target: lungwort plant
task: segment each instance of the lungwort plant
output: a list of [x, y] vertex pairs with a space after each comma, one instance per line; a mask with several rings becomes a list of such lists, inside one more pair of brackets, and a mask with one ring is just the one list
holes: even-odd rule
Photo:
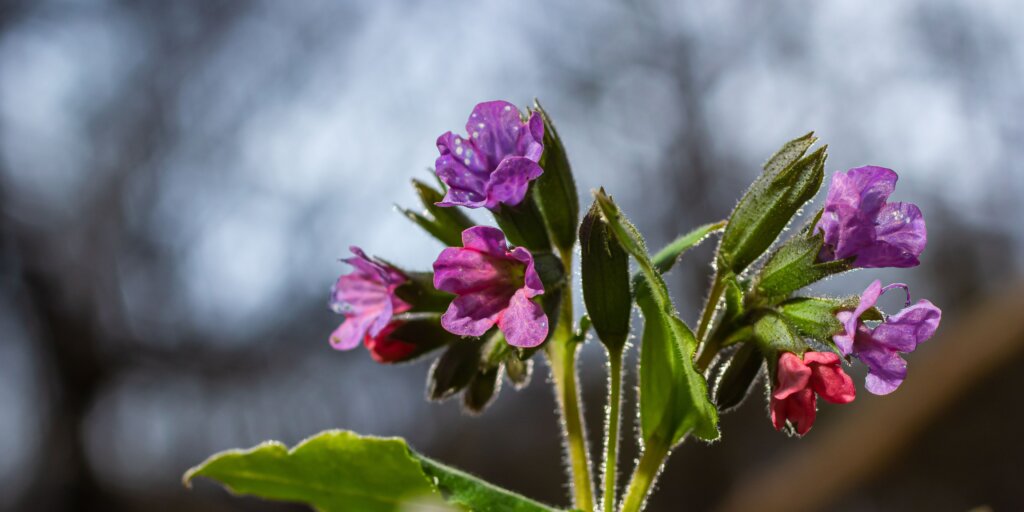
[[[610, 195], [599, 189], [582, 218], [567, 154], [548, 114], [537, 103], [525, 112], [504, 101], [477, 104], [462, 134], [446, 132], [437, 139], [436, 186], [414, 180], [423, 208], [401, 212], [444, 245], [429, 271], [405, 270], [352, 246], [351, 271], [336, 280], [329, 306], [344, 319], [329, 338], [331, 347], [345, 351], [363, 344], [377, 362], [387, 365], [432, 356], [427, 394], [432, 401], [460, 395], [466, 411], [480, 414], [497, 395], [504, 378], [517, 388], [529, 384], [534, 358], [546, 359], [561, 415], [573, 509], [634, 512], [643, 509], [650, 489], [673, 449], [690, 437], [709, 443], [720, 439], [719, 415], [737, 408], [761, 380], [766, 384], [771, 426], [790, 435], [805, 436], [814, 425], [818, 398], [835, 405], [853, 402], [858, 391], [843, 368], [860, 360], [868, 368], [865, 390], [879, 395], [896, 391], [908, 373], [904, 355], [933, 336], [942, 312], [926, 299], [912, 304], [907, 284], [871, 282], [862, 293], [840, 298], [802, 295], [804, 287], [830, 276], [861, 268], [914, 267], [926, 246], [926, 230], [921, 211], [914, 204], [888, 201], [898, 179], [895, 171], [869, 166], [833, 173], [823, 207], [789, 237], [779, 240], [794, 217], [818, 192], [824, 180], [827, 154], [811, 133], [788, 142], [772, 156], [727, 219], [700, 226], [652, 254], [643, 237]], [[216, 480], [235, 493], [305, 503], [323, 511], [453, 510], [540, 511], [556, 509], [499, 488], [412, 450], [403, 440], [329, 430], [290, 448], [272, 442], [217, 454], [185, 473], [186, 484], [198, 476]], [[601, 480], [597, 489], [577, 386], [577, 353], [592, 329], [607, 352], [609, 379]], [[716, 234], [719, 238], [707, 300], [693, 328], [682, 320], [663, 277], [690, 248]], [[624, 352], [633, 333], [639, 336], [638, 436], [642, 449], [627, 489], [616, 489]], [[907, 307], [888, 315], [875, 306], [882, 293], [904, 291]], [[573, 312], [572, 266], [579, 263], [586, 314], [577, 317]], [[475, 225], [460, 209], [486, 208], [498, 226]], [[632, 325], [637, 307], [643, 325]]]

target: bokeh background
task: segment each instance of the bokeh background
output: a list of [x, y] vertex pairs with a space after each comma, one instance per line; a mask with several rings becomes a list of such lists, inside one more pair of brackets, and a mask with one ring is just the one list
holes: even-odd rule
[[[903, 281], [946, 311], [940, 336], [912, 355], [908, 388], [882, 400], [863, 393], [851, 406], [823, 406], [814, 432], [802, 441], [772, 431], [760, 395], [723, 420], [723, 443], [688, 443], [677, 451], [658, 485], [650, 510], [769, 509], [791, 497], [817, 494], [804, 509], [845, 510], [1023, 510], [1022, 306], [1024, 154], [1024, 8], [1015, 1], [777, 2], [716, 1], [450, 2], [4, 1], [0, 6], [0, 510], [285, 510], [295, 507], [235, 498], [207, 481], [185, 491], [179, 480], [183, 471], [215, 451], [275, 438], [290, 444], [328, 427], [407, 437], [417, 450], [553, 504], [567, 504], [554, 402], [541, 360], [527, 390], [505, 389], [484, 416], [467, 417], [456, 403], [431, 404], [423, 398], [428, 362], [380, 368], [362, 351], [334, 352], [326, 338], [339, 320], [325, 308], [329, 286], [347, 267], [337, 261], [352, 243], [410, 268], [427, 268], [441, 247], [394, 211], [394, 205], [415, 206], [410, 177], [428, 177], [438, 133], [461, 128], [475, 102], [503, 98], [524, 105], [538, 96], [553, 116], [567, 145], [583, 200], [600, 184], [612, 192], [655, 247], [697, 224], [723, 218], [767, 157], [784, 141], [813, 129], [830, 147], [829, 172], [869, 163], [895, 168], [902, 177], [894, 198], [922, 205], [931, 237], [920, 268], [858, 272], [815, 287], [820, 293], [853, 294], [875, 278]], [[680, 308], [692, 323], [707, 285], [711, 246], [689, 255], [669, 279]], [[582, 349], [581, 376], [595, 453], [603, 414], [604, 357], [593, 342]], [[855, 463], [856, 456], [881, 446], [877, 457]], [[635, 442], [625, 439], [624, 460], [635, 455]]]

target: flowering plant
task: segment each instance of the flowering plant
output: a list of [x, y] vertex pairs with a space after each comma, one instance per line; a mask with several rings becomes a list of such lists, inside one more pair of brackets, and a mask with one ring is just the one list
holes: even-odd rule
[[[538, 103], [524, 113], [508, 102], [496, 101], [478, 104], [467, 121], [465, 137], [446, 132], [437, 139], [437, 188], [414, 180], [424, 211], [402, 213], [445, 245], [429, 272], [406, 271], [352, 247], [351, 272], [338, 278], [329, 305], [345, 318], [330, 338], [331, 347], [348, 351], [362, 343], [379, 363], [397, 363], [439, 352], [428, 374], [428, 398], [440, 401], [460, 394], [467, 412], [482, 413], [497, 394], [504, 377], [517, 387], [528, 384], [533, 360], [541, 355], [548, 363], [561, 414], [574, 510], [641, 511], [653, 483], [672, 450], [690, 436], [708, 442], [720, 439], [719, 416], [738, 407], [760, 380], [765, 382], [773, 428], [799, 437], [808, 434], [816, 418], [818, 397], [836, 405], [855, 401], [856, 385], [843, 368], [858, 359], [869, 368], [865, 389], [879, 395], [894, 392], [908, 375], [904, 355], [935, 334], [942, 312], [926, 299], [911, 304], [908, 285], [872, 282], [862, 294], [843, 298], [803, 296], [800, 290], [819, 280], [854, 269], [916, 266], [928, 240], [922, 213], [915, 204], [886, 202], [896, 186], [897, 173], [881, 167], [862, 167], [833, 174], [824, 205], [804, 228], [780, 242], [783, 231], [824, 182], [825, 147], [809, 152], [817, 140], [811, 133], [788, 142], [773, 156], [726, 220], [699, 226], [651, 256], [642, 236], [604, 189], [595, 191], [591, 207], [580, 220], [578, 198], [565, 149], [548, 115]], [[236, 493], [307, 503], [321, 510], [556, 510], [551, 507], [497, 487], [413, 451], [402, 439], [361, 436], [347, 431], [329, 431], [310, 438], [291, 450], [276, 442], [217, 454], [185, 474], [186, 482], [199, 475], [219, 481]], [[609, 383], [600, 493], [595, 492], [595, 480], [577, 392], [576, 355], [592, 329], [608, 354]], [[689, 249], [715, 234], [720, 235], [708, 297], [695, 330], [681, 320], [663, 277]], [[640, 310], [638, 424], [642, 452], [625, 491], [616, 490], [623, 362], [632, 328], [634, 306]], [[882, 293], [899, 288], [907, 294], [906, 308], [887, 316], [875, 306]], [[584, 316], [574, 317], [571, 271], [578, 242]], [[458, 208], [488, 208], [498, 227], [474, 225]]]

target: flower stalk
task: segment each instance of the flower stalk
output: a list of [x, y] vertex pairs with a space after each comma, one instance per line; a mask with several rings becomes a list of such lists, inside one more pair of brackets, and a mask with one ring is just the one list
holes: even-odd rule
[[550, 364], [552, 379], [562, 419], [561, 423], [567, 449], [570, 466], [574, 507], [589, 512], [594, 509], [594, 495], [588, 446], [584, 427], [577, 380], [576, 359], [579, 347], [573, 332], [573, 306], [567, 281], [559, 320], [551, 339], [546, 346], [546, 353]]
[[620, 512], [637, 512], [643, 509], [646, 499], [670, 452], [666, 442], [653, 442], [645, 446], [626, 493]]
[[613, 511], [616, 497], [617, 457], [621, 419], [621, 393], [623, 358], [623, 349], [617, 350], [609, 349], [608, 353], [609, 381], [609, 389], [606, 424], [605, 447], [603, 470], [603, 485], [604, 489], [603, 502], [603, 511], [608, 512]]

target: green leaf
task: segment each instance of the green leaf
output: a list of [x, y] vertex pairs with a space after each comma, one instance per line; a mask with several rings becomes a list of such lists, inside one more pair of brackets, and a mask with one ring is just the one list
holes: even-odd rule
[[436, 484], [449, 503], [460, 505], [475, 512], [554, 512], [555, 509], [493, 485], [462, 471], [455, 469], [413, 452], [413, 456], [419, 459], [426, 474], [435, 479]]
[[610, 351], [619, 352], [625, 345], [629, 334], [632, 309], [628, 255], [611, 232], [602, 215], [596, 201], [585, 216], [579, 230], [579, 236], [581, 248], [581, 270], [583, 297], [589, 317], [600, 340]]
[[563, 254], [569, 254], [576, 240], [576, 228], [579, 216], [579, 202], [575, 183], [565, 149], [552, 121], [539, 102], [535, 100], [534, 110], [540, 114], [544, 123], [544, 150], [539, 163], [544, 172], [534, 186], [534, 193], [547, 226], [554, 241]]
[[639, 383], [640, 392], [639, 403], [641, 430], [645, 443], [655, 443], [671, 446], [676, 444], [691, 432], [705, 440], [718, 439], [718, 411], [709, 399], [706, 380], [694, 367], [693, 358], [697, 342], [691, 330], [679, 318], [665, 282], [649, 257], [642, 237], [636, 229], [623, 215], [615, 203], [602, 191], [594, 192], [601, 211], [613, 234], [626, 251], [630, 253], [640, 266], [644, 279], [636, 293], [636, 299], [645, 320], [640, 356]]
[[194, 477], [202, 476], [218, 481], [234, 493], [276, 500], [306, 503], [324, 512], [345, 511], [386, 512], [403, 510], [412, 503], [442, 504], [441, 494], [401, 439], [365, 437], [346, 431], [329, 431], [303, 441], [291, 450], [277, 442], [266, 442], [248, 450], [230, 450], [216, 454], [187, 472], [183, 479], [187, 486]]
[[430, 186], [414, 178], [412, 182], [424, 208], [423, 212], [419, 213], [406, 209], [399, 208], [405, 216], [447, 246], [461, 246], [461, 232], [475, 224], [456, 207], [440, 207], [435, 204], [443, 199], [443, 194]]
[[768, 249], [802, 206], [816, 194], [824, 177], [825, 146], [801, 159], [797, 160], [815, 140], [811, 133], [787, 144], [765, 164], [765, 171], [754, 182], [736, 206], [731, 215], [719, 248], [719, 258], [726, 268], [739, 275]]
[[767, 261], [755, 280], [754, 288], [759, 296], [766, 298], [784, 298], [804, 287], [825, 278], [852, 269], [852, 259], [823, 262], [819, 263], [817, 259], [823, 244], [823, 235], [808, 233], [797, 234], [781, 245]]
[[351, 432], [335, 430], [323, 432], [300, 443], [290, 450], [279, 442], [266, 442], [248, 450], [230, 450], [216, 454], [184, 474], [183, 482], [188, 486], [195, 477], [205, 477], [217, 481], [234, 493], [274, 500], [304, 503], [324, 512], [356, 511], [361, 512], [436, 511], [452, 510], [541, 512], [555, 510], [492, 485], [411, 451], [403, 439], [362, 436]]
[[677, 238], [655, 254], [651, 259], [653, 264], [661, 274], [669, 272], [674, 265], [685, 252], [699, 244], [713, 233], [722, 230], [726, 225], [728, 221], [723, 220], [718, 222], [706, 224], [695, 229]]
[[728, 412], [740, 406], [749, 394], [764, 364], [764, 357], [754, 343], [744, 343], [729, 360], [716, 383], [714, 396], [716, 405], [722, 413]]

